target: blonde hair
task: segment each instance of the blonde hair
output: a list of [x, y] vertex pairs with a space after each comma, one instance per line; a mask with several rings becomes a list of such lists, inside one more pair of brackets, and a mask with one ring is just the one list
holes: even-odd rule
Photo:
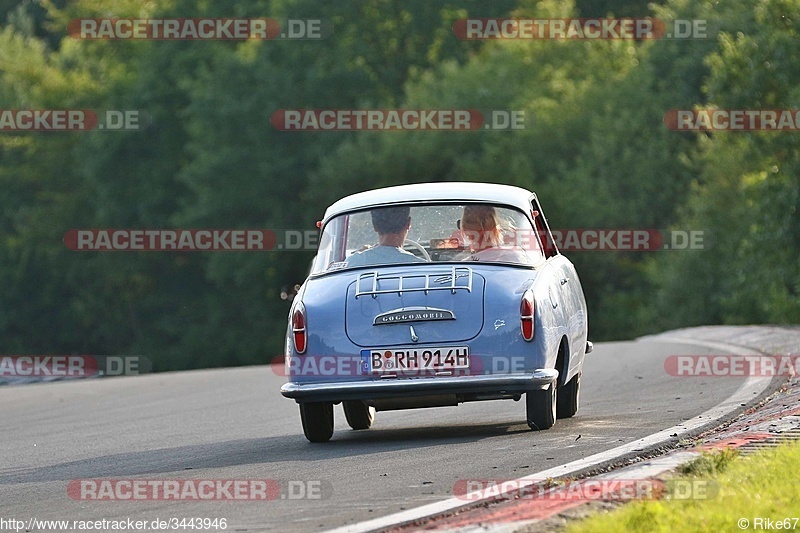
[[461, 222], [461, 229], [464, 235], [468, 240], [479, 243], [482, 248], [502, 245], [501, 227], [494, 207], [486, 205], [468, 205], [464, 207]]

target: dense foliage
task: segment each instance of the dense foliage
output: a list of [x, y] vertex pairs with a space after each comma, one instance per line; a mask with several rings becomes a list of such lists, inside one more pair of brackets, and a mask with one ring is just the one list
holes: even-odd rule
[[[591, 337], [595, 340], [627, 338], [678, 326], [721, 323], [799, 323], [800, 314], [800, 132], [674, 132], [663, 125], [667, 110], [714, 106], [729, 109], [800, 108], [800, 5], [790, 0], [728, 2], [673, 0], [658, 4], [639, 2], [428, 1], [350, 0], [320, 3], [308, 0], [190, 2], [186, 0], [55, 0], [48, 2], [0, 2], [0, 109], [137, 109], [148, 115], [146, 130], [121, 132], [0, 132], [0, 354], [136, 354], [150, 357], [158, 370], [262, 363], [281, 353], [288, 303], [279, 296], [305, 276], [312, 252], [134, 253], [73, 252], [64, 247], [63, 235], [72, 228], [242, 228], [311, 229], [327, 205], [347, 193], [394, 184], [443, 180], [511, 183], [537, 190], [552, 226], [563, 228], [654, 228], [705, 231], [705, 249], [693, 251], [627, 252], [572, 252], [589, 302]], [[67, 35], [67, 22], [76, 17], [226, 17], [323, 18], [333, 22], [334, 34], [322, 41], [81, 41]], [[707, 40], [461, 41], [451, 31], [456, 18], [509, 16], [635, 16], [710, 20], [715, 31]], [[526, 129], [517, 131], [437, 132], [281, 132], [270, 126], [271, 113], [280, 108], [457, 108], [526, 110]]]

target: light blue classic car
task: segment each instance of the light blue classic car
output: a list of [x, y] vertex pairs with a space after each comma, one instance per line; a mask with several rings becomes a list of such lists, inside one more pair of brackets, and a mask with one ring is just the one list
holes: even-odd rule
[[583, 361], [593, 346], [587, 339], [587, 309], [580, 282], [572, 263], [558, 251], [535, 193], [521, 188], [496, 184], [449, 182], [390, 187], [351, 195], [329, 206], [321, 223], [320, 245], [309, 276], [297, 292], [290, 310], [284, 360], [289, 381], [280, 388], [283, 395], [298, 401], [304, 433], [311, 442], [326, 442], [333, 436], [333, 404], [342, 403], [347, 423], [356, 431], [370, 428], [376, 411], [457, 405], [462, 402], [526, 397], [527, 424], [536, 431], [550, 428], [557, 418], [569, 418], [577, 412]]

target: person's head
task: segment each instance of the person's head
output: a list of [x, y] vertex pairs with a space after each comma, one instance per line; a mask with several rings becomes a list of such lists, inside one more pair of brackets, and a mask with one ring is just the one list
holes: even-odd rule
[[487, 248], [499, 246], [502, 242], [502, 238], [501, 231], [495, 208], [491, 206], [483, 205], [466, 205], [464, 209], [461, 220], [460, 227], [461, 231], [473, 250], [481, 250]]
[[372, 221], [374, 230], [381, 235], [386, 234], [396, 234], [401, 233], [409, 228], [410, 224], [410, 207], [406, 206], [400, 206], [396, 207], [389, 207], [374, 209], [371, 212]]

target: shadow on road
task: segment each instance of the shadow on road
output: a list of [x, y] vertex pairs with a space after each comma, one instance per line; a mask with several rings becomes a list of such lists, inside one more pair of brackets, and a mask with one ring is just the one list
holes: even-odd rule
[[368, 455], [413, 448], [417, 450], [425, 447], [474, 442], [479, 440], [530, 431], [525, 424], [515, 421], [506, 423], [415, 427], [383, 430], [377, 428], [366, 431], [354, 431], [343, 429], [334, 433], [333, 440], [325, 444], [310, 444], [301, 434], [284, 436], [236, 440], [110, 455], [40, 467], [20, 469], [9, 468], [0, 470], [0, 485], [96, 478], [111, 478], [154, 475], [161, 477], [168, 472], [172, 477], [191, 478], [193, 470], [210, 469], [291, 461], [315, 462], [345, 457]]

